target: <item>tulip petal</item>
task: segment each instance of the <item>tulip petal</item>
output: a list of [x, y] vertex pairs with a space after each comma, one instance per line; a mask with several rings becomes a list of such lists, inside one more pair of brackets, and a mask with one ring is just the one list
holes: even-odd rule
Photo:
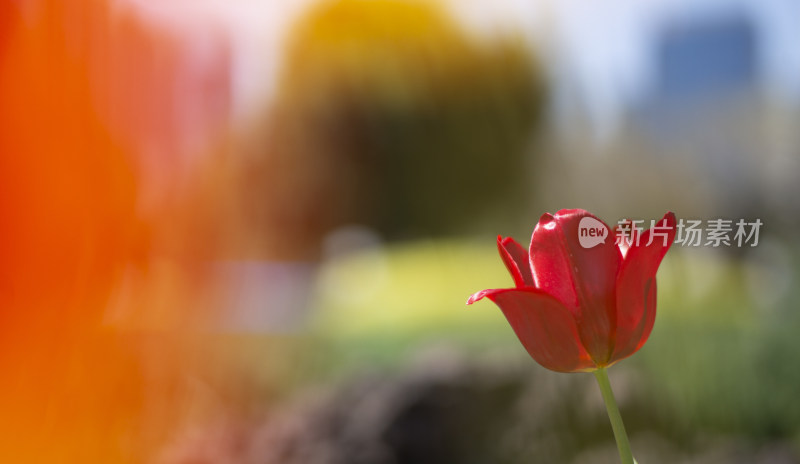
[[615, 237], [615, 242], [623, 258], [623, 260], [631, 244], [637, 238], [637, 231], [632, 220], [624, 219], [614, 226], [612, 230], [612, 236]]
[[617, 329], [615, 348], [611, 362], [615, 362], [633, 354], [647, 341], [654, 323], [656, 311], [656, 274], [661, 261], [675, 239], [676, 218], [672, 212], [668, 212], [655, 228], [650, 229], [641, 234], [637, 243], [632, 244], [626, 254], [621, 266], [616, 285]]
[[[581, 341], [586, 349], [598, 365], [608, 362], [614, 348], [614, 331], [616, 315], [614, 294], [617, 274], [622, 260], [621, 254], [609, 232], [607, 225], [586, 211], [580, 210], [561, 210], [555, 216], [548, 214], [542, 216], [533, 233], [529, 254], [536, 287], [561, 301], [574, 315]], [[605, 228], [607, 234], [603, 242], [586, 249], [579, 243], [579, 223], [586, 217], [594, 219], [591, 223]]]
[[486, 290], [477, 293], [475, 301], [486, 296], [500, 307], [515, 333], [532, 358], [542, 366], [558, 372], [573, 372], [594, 370], [596, 366], [580, 341], [575, 321], [570, 311], [554, 298], [536, 289], [527, 288], [523, 289], [506, 289]]
[[523, 247], [511, 237], [503, 238], [498, 235], [497, 244], [502, 259], [514, 280], [516, 287], [533, 287], [535, 286], [527, 249]]

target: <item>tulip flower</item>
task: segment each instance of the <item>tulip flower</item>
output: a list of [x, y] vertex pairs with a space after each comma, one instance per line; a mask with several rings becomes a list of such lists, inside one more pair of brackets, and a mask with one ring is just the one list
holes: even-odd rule
[[[501, 257], [515, 282], [512, 288], [483, 290], [472, 295], [466, 303], [471, 304], [485, 297], [497, 304], [531, 357], [542, 366], [558, 372], [594, 372], [600, 385], [620, 445], [619, 431], [624, 435], [624, 429], [610, 387], [605, 369], [639, 350], [649, 337], [654, 323], [656, 307], [656, 273], [660, 263], [674, 240], [676, 221], [674, 214], [669, 212], [650, 229], [640, 234], [634, 229], [627, 234], [614, 230], [585, 210], [560, 210], [556, 215], [544, 214], [535, 227], [528, 251], [513, 239], [498, 236], [498, 247]], [[633, 462], [625, 436], [620, 450], [624, 462]]]

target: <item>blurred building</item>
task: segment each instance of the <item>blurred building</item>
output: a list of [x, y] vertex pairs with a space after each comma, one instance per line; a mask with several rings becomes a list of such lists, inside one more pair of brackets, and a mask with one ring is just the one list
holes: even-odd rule
[[763, 186], [758, 182], [759, 162], [767, 155], [764, 151], [769, 135], [762, 116], [768, 109], [763, 95], [761, 78], [760, 35], [751, 16], [739, 11], [725, 11], [716, 16], [701, 18], [691, 16], [667, 18], [655, 32], [652, 50], [655, 61], [654, 82], [642, 101], [631, 109], [627, 130], [642, 133], [651, 146], [651, 156], [667, 157], [675, 162], [690, 165], [704, 172], [704, 178], [732, 208], [719, 214], [757, 214], [762, 202], [757, 197]]
[[799, 211], [783, 200], [799, 193], [788, 173], [799, 171], [798, 148], [800, 141], [794, 128], [800, 119], [800, 56], [793, 44], [800, 40], [800, 10], [795, 3], [786, 1], [686, 2], [642, 2], [614, 1], [603, 5], [603, 21], [590, 22], [598, 12], [584, 2], [575, 0], [545, 9], [553, 19], [543, 35], [550, 38], [548, 62], [555, 89], [554, 111], [560, 146], [572, 161], [595, 166], [604, 162], [621, 168], [639, 166], [627, 173], [650, 180], [644, 184], [656, 184], [652, 197], [680, 188], [686, 192], [672, 192], [673, 207], [695, 215], [751, 216], [772, 215], [782, 222]]

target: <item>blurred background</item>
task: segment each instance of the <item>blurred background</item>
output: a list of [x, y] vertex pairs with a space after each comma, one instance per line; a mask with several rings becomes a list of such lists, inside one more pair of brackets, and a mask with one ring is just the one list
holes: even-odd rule
[[800, 328], [800, 235], [800, 4], [790, 0], [557, 0], [286, 0], [267, 2], [248, 0], [5, 0], [0, 9], [0, 461], [20, 463], [232, 463], [329, 464], [476, 463], [614, 463], [619, 459], [600, 395], [591, 376], [548, 372], [528, 357], [498, 309], [490, 303], [464, 307], [471, 292], [512, 285], [495, 248], [498, 233], [526, 244], [540, 214], [566, 208], [586, 208], [613, 225], [622, 218], [659, 219], [669, 209], [685, 220], [762, 221], [757, 246], [673, 246], [659, 272], [658, 316], [650, 340], [638, 354], [614, 367], [610, 374], [639, 463], [800, 463], [800, 352], [795, 332]]

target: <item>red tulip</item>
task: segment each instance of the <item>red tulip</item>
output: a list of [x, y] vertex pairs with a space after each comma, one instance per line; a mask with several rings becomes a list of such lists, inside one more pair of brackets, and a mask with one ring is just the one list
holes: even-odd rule
[[[611, 365], [633, 354], [644, 345], [653, 327], [656, 307], [656, 272], [663, 257], [674, 240], [676, 219], [670, 211], [652, 228], [639, 235], [635, 232], [626, 240], [615, 240], [615, 232], [585, 210], [560, 210], [556, 215], [544, 214], [533, 231], [529, 252], [511, 238], [498, 237], [499, 252], [515, 283], [515, 288], [483, 290], [471, 296], [467, 305], [487, 297], [498, 305], [531, 357], [544, 367], [559, 372], [591, 371]], [[579, 240], [579, 233], [595, 237], [596, 246]], [[596, 229], [592, 232], [586, 224]]]

